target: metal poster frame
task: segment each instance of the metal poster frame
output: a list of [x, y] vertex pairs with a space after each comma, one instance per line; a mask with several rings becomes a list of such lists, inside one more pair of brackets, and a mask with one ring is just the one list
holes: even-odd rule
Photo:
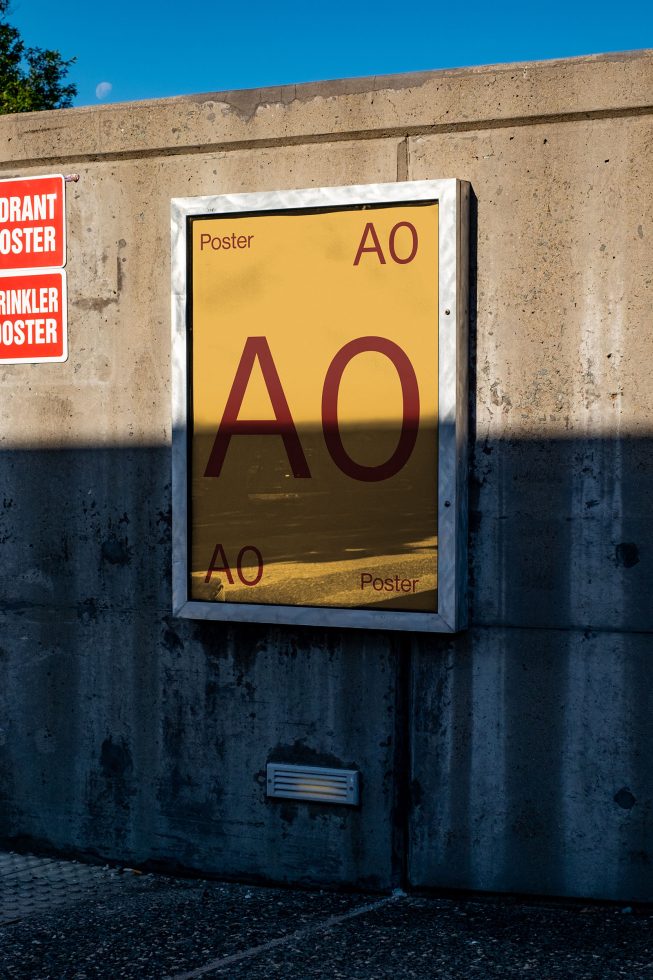
[[[467, 626], [467, 438], [469, 183], [449, 179], [319, 188], [174, 199], [171, 203], [172, 263], [172, 535], [173, 565], [172, 574], [173, 614], [192, 619], [451, 633]], [[188, 438], [189, 394], [188, 306], [191, 284], [187, 278], [190, 218], [215, 215], [380, 204], [437, 201], [439, 220], [438, 400], [438, 613], [388, 610], [197, 601], [189, 598], [189, 442]]]

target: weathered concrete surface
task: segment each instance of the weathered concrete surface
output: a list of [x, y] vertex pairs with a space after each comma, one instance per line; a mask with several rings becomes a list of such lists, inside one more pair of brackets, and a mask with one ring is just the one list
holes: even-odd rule
[[648, 206], [653, 178], [651, 116], [515, 127], [477, 134], [458, 134], [410, 139], [408, 175], [412, 180], [452, 171], [471, 181], [477, 197], [476, 450], [471, 502], [473, 527], [474, 622], [520, 625], [652, 629], [651, 566], [645, 561], [624, 565], [617, 549], [632, 543], [638, 555], [651, 539], [648, 512], [653, 474], [650, 442], [653, 392], [646, 380], [653, 353], [653, 335], [649, 329], [652, 292], [650, 263], [653, 235]]
[[650, 638], [642, 633], [472, 628], [462, 639], [418, 644], [413, 673], [412, 811], [411, 820], [410, 877], [414, 885], [429, 885], [436, 881], [442, 886], [597, 897], [624, 895], [649, 902], [651, 898], [650, 837], [653, 802], [650, 768], [653, 745], [653, 695], [650, 684]]
[[[396, 691], [393, 639], [377, 634], [325, 634], [174, 620], [170, 614], [170, 569], [169, 455], [166, 450], [126, 449], [5, 452], [3, 459], [4, 604], [1, 610], [0, 689], [3, 701], [0, 764], [3, 836], [35, 838], [65, 852], [81, 851], [117, 860], [160, 861], [230, 876], [349, 883], [380, 888], [392, 880]], [[265, 767], [268, 760], [355, 767], [365, 774], [365, 806], [358, 810], [272, 803], [265, 798]]]
[[[166, 861], [225, 875], [387, 887], [400, 877], [404, 851], [409, 884], [651, 900], [653, 750], [646, 672], [651, 645], [652, 467], [650, 202], [653, 185], [653, 55], [646, 53], [436, 73], [1, 118], [2, 175], [77, 171], [81, 180], [68, 188], [70, 352], [68, 364], [2, 368], [3, 424], [0, 439], [0, 585], [0, 838], [39, 840], [55, 848], [135, 861]], [[182, 623], [170, 617], [169, 199], [176, 196], [452, 176], [470, 180], [473, 188], [470, 605], [472, 630], [456, 639]], [[266, 804], [260, 775], [270, 759], [329, 760], [359, 766], [365, 782], [359, 812]]]
[[653, 233], [648, 204], [653, 180], [651, 116], [630, 116], [573, 122], [557, 120], [478, 133], [455, 133], [409, 139], [407, 174], [414, 179], [450, 171], [471, 181], [477, 197], [476, 234], [477, 293], [474, 460], [470, 495], [471, 553], [471, 620], [478, 628], [448, 647], [443, 666], [441, 641], [418, 640], [414, 671], [413, 780], [419, 802], [411, 814], [411, 878], [415, 883], [595, 896], [631, 895], [650, 900], [653, 729], [647, 672], [651, 653], [653, 542], [649, 515], [653, 494], [652, 399], [647, 377], [653, 351], [649, 314], [653, 297], [649, 258]]

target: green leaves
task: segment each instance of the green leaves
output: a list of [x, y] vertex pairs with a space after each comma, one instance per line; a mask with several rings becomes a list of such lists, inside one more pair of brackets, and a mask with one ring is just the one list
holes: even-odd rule
[[35, 111], [70, 107], [76, 92], [76, 86], [71, 83], [65, 84], [65, 78], [75, 59], [64, 60], [57, 50], [26, 47], [18, 30], [7, 22], [6, 17], [10, 0], [0, 0], [0, 114]]

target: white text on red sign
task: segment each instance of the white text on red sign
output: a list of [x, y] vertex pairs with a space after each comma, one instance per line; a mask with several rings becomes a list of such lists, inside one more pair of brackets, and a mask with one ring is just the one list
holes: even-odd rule
[[61, 175], [49, 176], [0, 181], [0, 272], [6, 272], [20, 269], [64, 267], [65, 263], [65, 200], [64, 179]]
[[0, 363], [63, 361], [67, 358], [66, 288], [65, 271], [56, 269], [0, 276]]

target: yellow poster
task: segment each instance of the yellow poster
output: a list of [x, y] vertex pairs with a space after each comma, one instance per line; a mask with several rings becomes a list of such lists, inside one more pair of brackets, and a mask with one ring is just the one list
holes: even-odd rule
[[191, 299], [189, 307], [191, 376], [190, 599], [202, 601], [383, 609], [437, 612], [438, 204], [429, 202], [195, 217], [191, 221]]

